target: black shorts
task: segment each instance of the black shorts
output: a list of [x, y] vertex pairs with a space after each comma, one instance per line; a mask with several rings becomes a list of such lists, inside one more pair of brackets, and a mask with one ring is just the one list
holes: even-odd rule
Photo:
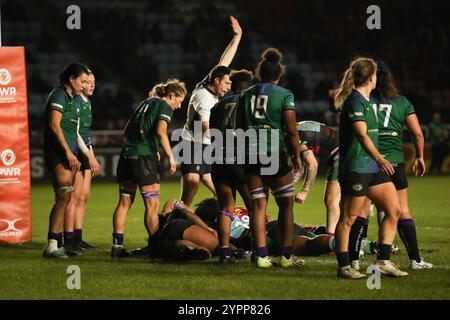
[[81, 165], [80, 167], [80, 171], [90, 170], [91, 168], [88, 159], [80, 149], [77, 155], [77, 158]]
[[195, 223], [189, 220], [185, 219], [176, 218], [176, 219], [169, 220], [163, 228], [162, 233], [162, 237], [165, 238], [172, 240], [172, 241], [181, 240], [183, 239], [183, 234], [186, 229], [193, 225], [195, 225]]
[[140, 186], [145, 185], [149, 185], [157, 183], [160, 184], [160, 163], [154, 155], [149, 156], [121, 156], [117, 168], [117, 181], [120, 185], [120, 183], [129, 182], [133, 182]]
[[369, 187], [381, 184], [388, 182], [391, 182], [390, 176], [387, 174], [380, 171], [376, 173], [360, 173], [352, 172], [346, 173], [341, 177], [339, 179], [342, 194], [348, 196], [353, 197], [366, 196], [368, 192]]
[[[244, 164], [244, 170], [247, 175], [249, 174], [266, 177], [271, 177], [275, 178], [282, 177], [290, 173], [293, 169], [291, 162], [287, 154], [283, 153], [278, 153], [276, 154], [272, 154], [271, 157], [276, 157], [278, 160], [278, 168], [271, 168], [275, 165], [271, 163], [265, 164], [260, 163], [258, 158], [258, 163], [254, 164]], [[275, 169], [275, 173], [271, 174], [264, 174], [261, 170], [264, 168], [268, 168]], [[248, 159], [246, 159], [246, 163], [249, 163]]]
[[[190, 149], [190, 156], [188, 159], [184, 159], [184, 152], [181, 152], [182, 160], [180, 167], [180, 172], [181, 170], [182, 175], [189, 173], [194, 173], [198, 174], [202, 176], [211, 172], [211, 165], [205, 163], [203, 157], [203, 153], [205, 148], [209, 145], [192, 142], [194, 141], [181, 140], [180, 145], [181, 143], [182, 150]], [[196, 161], [194, 155], [198, 153], [201, 149], [202, 155], [200, 161]]]
[[247, 179], [242, 165], [234, 164], [213, 164], [211, 172], [212, 178], [214, 183], [226, 183], [235, 186], [245, 185], [247, 183]]
[[[63, 165], [65, 169], [70, 170], [70, 165], [66, 156], [66, 154], [64, 150], [58, 145], [52, 145], [54, 144], [50, 145], [44, 145], [44, 158], [46, 166], [49, 171], [53, 172], [54, 167], [59, 164]], [[73, 151], [76, 156], [77, 154], [77, 150]]]
[[396, 190], [402, 190], [408, 188], [408, 182], [405, 170], [404, 163], [392, 163], [393, 166], [395, 170], [395, 174], [390, 177], [396, 188]]

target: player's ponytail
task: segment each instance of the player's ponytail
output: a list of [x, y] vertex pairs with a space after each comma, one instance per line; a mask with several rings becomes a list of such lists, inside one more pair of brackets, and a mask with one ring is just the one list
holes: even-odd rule
[[353, 73], [351, 67], [345, 71], [344, 76], [338, 88], [334, 98], [334, 102], [336, 109], [340, 109], [343, 103], [348, 96], [351, 92], [354, 86]]
[[377, 70], [377, 66], [374, 60], [369, 58], [359, 57], [352, 61], [348, 69], [345, 71], [344, 76], [337, 90], [334, 100], [335, 108], [340, 109], [342, 105], [351, 92], [353, 88], [355, 88], [364, 85]]
[[160, 98], [167, 97], [172, 93], [176, 95], [177, 96], [184, 96], [187, 94], [187, 90], [184, 82], [179, 81], [181, 80], [175, 79], [169, 79], [166, 81], [158, 84], [153, 87], [149, 94], [149, 97]]
[[258, 65], [256, 69], [256, 78], [263, 82], [268, 82], [277, 81], [284, 75], [285, 71], [285, 65], [281, 64], [281, 61], [283, 57], [282, 53], [278, 49], [274, 48], [267, 48], [261, 55], [261, 60]]

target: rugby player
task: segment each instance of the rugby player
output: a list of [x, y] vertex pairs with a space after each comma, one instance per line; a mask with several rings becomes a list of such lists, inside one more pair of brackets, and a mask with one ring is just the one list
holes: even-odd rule
[[[264, 268], [272, 267], [273, 262], [269, 259], [266, 245], [265, 218], [268, 199], [268, 189], [271, 189], [276, 200], [279, 210], [278, 218], [281, 231], [281, 255], [278, 262], [284, 267], [289, 267], [298, 265], [292, 253], [292, 239], [291, 235], [294, 227], [293, 216], [293, 203], [294, 184], [291, 172], [292, 168], [288, 159], [291, 152], [295, 171], [299, 171], [301, 165], [299, 139], [296, 127], [294, 97], [291, 91], [277, 85], [280, 79], [285, 74], [285, 66], [281, 64], [282, 56], [281, 52], [274, 48], [268, 48], [262, 53], [260, 61], [256, 70], [256, 76], [260, 82], [244, 91], [239, 101], [237, 115], [238, 127], [246, 130], [251, 129], [257, 131], [257, 148], [246, 139], [245, 152], [247, 157], [244, 169], [248, 177], [247, 181], [253, 200], [253, 210], [251, 218], [252, 230], [255, 242], [257, 258], [256, 263], [257, 267]], [[266, 170], [277, 164], [276, 173], [269, 175], [262, 173]], [[270, 157], [270, 163], [263, 163], [260, 156], [263, 152]], [[250, 164], [249, 159], [255, 155], [257, 159], [257, 164]], [[272, 136], [278, 134], [277, 143], [271, 144]]]
[[67, 252], [62, 245], [62, 241], [64, 225], [64, 215], [74, 189], [73, 185], [76, 174], [80, 167], [77, 157], [78, 148], [77, 143], [77, 125], [79, 116], [79, 112], [74, 101], [74, 96], [81, 93], [88, 79], [88, 68], [82, 64], [76, 63], [72, 63], [65, 67], [59, 76], [59, 80], [60, 84], [52, 90], [47, 100], [45, 112], [44, 156], [47, 167], [52, 174], [53, 189], [55, 194], [55, 202], [51, 210], [49, 222], [48, 242], [43, 252], [43, 256], [47, 258], [68, 258]]
[[341, 213], [336, 229], [336, 252], [338, 264], [337, 276], [349, 279], [359, 279], [366, 276], [350, 266], [349, 245], [349, 239], [351, 227], [361, 212], [367, 196], [386, 212], [386, 216], [379, 229], [379, 248], [376, 264], [381, 273], [396, 277], [402, 277], [408, 275], [390, 261], [391, 246], [395, 237], [395, 231], [400, 213], [400, 204], [395, 191], [395, 187], [388, 176], [394, 174], [394, 167], [378, 152], [378, 126], [377, 117], [370, 100], [370, 93], [376, 87], [377, 75], [377, 65], [372, 59], [360, 57], [352, 61], [343, 78], [335, 97], [335, 106], [341, 110], [340, 119], [339, 139], [340, 143], [339, 180], [342, 192]]
[[76, 175], [74, 185], [74, 191], [65, 213], [64, 246], [74, 252], [86, 251], [95, 247], [82, 240], [82, 229], [86, 205], [90, 191], [91, 179], [100, 173], [100, 166], [95, 156], [90, 135], [90, 129], [92, 122], [92, 114], [90, 97], [92, 96], [95, 88], [95, 77], [91, 70], [89, 70], [89, 76], [86, 85], [80, 94], [75, 96], [74, 100], [79, 110], [78, 133], [77, 137], [79, 150], [77, 157], [81, 165], [80, 170]]
[[122, 148], [117, 169], [117, 180], [119, 184], [119, 200], [113, 216], [113, 246], [111, 250], [111, 257], [116, 258], [126, 257], [132, 255], [123, 246], [125, 225], [128, 212], [134, 201], [137, 186], [138, 186], [145, 205], [144, 223], [149, 237], [149, 247], [151, 252], [153, 239], [159, 227], [158, 212], [160, 193], [160, 179], [159, 175], [160, 165], [159, 146], [161, 146], [169, 161], [171, 175], [176, 171], [176, 165], [167, 134], [167, 129], [173, 115], [173, 111], [180, 108], [187, 92], [184, 83], [176, 79], [170, 79], [165, 82], [155, 86], [150, 93], [150, 98], [146, 99], [136, 108], [127, 123], [124, 131], [125, 141]]
[[[242, 30], [237, 19], [230, 15], [231, 26], [235, 35], [223, 53], [218, 63], [203, 80], [203, 81], [197, 84], [191, 95], [187, 112], [187, 119], [182, 132], [182, 139], [176, 148], [183, 148], [183, 160], [180, 167], [182, 175], [182, 186], [181, 201], [189, 206], [198, 190], [200, 182], [200, 179], [215, 196], [216, 192], [211, 177], [211, 165], [206, 163], [202, 156], [200, 162], [196, 161], [194, 155], [201, 153], [202, 155], [206, 147], [211, 144], [209, 131], [210, 112], [214, 105], [218, 102], [219, 98], [224, 96], [230, 89], [231, 83], [229, 76], [231, 71], [228, 67], [232, 61], [235, 55], [242, 36]], [[195, 134], [194, 130], [196, 122], [201, 124], [201, 134]], [[185, 152], [190, 150], [190, 157], [187, 159]]]

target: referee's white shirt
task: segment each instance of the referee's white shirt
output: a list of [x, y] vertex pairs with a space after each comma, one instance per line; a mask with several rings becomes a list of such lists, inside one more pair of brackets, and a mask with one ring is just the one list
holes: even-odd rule
[[195, 89], [194, 89], [190, 98], [187, 113], [187, 120], [183, 128], [182, 137], [184, 140], [193, 141], [197, 143], [207, 144], [211, 144], [211, 138], [209, 134], [202, 134], [202, 139], [198, 139], [198, 137], [194, 137], [194, 121], [209, 121], [211, 110], [213, 107], [219, 100], [218, 96], [215, 95], [205, 87], [204, 82], [200, 82], [202, 83], [197, 84]]

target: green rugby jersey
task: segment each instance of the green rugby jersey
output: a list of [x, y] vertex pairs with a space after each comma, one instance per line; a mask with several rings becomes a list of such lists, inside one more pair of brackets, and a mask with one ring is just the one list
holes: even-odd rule
[[210, 127], [220, 130], [224, 135], [227, 129], [236, 129], [236, 107], [239, 100], [240, 94], [232, 94], [222, 99], [218, 102], [215, 105], [211, 110], [210, 123]]
[[74, 100], [79, 110], [79, 125], [78, 132], [81, 137], [86, 145], [87, 146], [91, 145], [90, 133], [90, 129], [92, 122], [91, 102], [87, 97], [87, 102], [79, 95], [74, 96]]
[[[290, 90], [283, 88], [272, 83], [262, 82], [244, 91], [239, 101], [239, 108], [242, 107], [245, 115], [244, 124], [244, 129], [252, 128], [257, 130], [258, 144], [262, 143], [267, 145], [267, 152], [287, 152], [288, 150], [284, 140], [285, 134], [285, 129], [283, 121], [283, 110], [295, 110], [294, 103], [294, 95]], [[278, 143], [271, 144], [271, 130], [278, 130], [279, 136]], [[253, 153], [255, 146], [245, 148], [247, 154]], [[267, 140], [260, 134], [260, 130], [267, 132]]]
[[392, 163], [404, 163], [404, 158], [402, 136], [402, 129], [405, 123], [407, 116], [415, 113], [414, 107], [412, 105], [404, 96], [398, 95], [396, 98], [392, 99], [385, 98], [383, 97], [379, 100], [373, 97], [377, 107], [377, 111], [379, 134], [379, 151], [385, 158], [387, 160]]
[[374, 107], [371, 101], [367, 101], [358, 91], [353, 90], [344, 102], [341, 108], [339, 138], [340, 143], [339, 150], [340, 154], [339, 165], [339, 177], [342, 178], [345, 173], [353, 172], [362, 173], [374, 173], [379, 171], [377, 163], [366, 153], [355, 135], [352, 124], [358, 121], [364, 121], [367, 126], [367, 134], [378, 149], [378, 123]]
[[76, 154], [78, 149], [77, 144], [77, 129], [79, 114], [79, 110], [74, 102], [74, 98], [68, 94], [63, 86], [58, 86], [52, 90], [47, 100], [44, 116], [45, 118], [45, 140], [44, 144], [48, 147], [52, 148], [55, 144], [59, 146], [56, 137], [49, 126], [50, 114], [52, 110], [55, 110], [62, 113], [61, 123], [60, 123], [64, 137], [71, 150]]
[[143, 101], [135, 110], [128, 121], [124, 131], [125, 141], [121, 153], [122, 156], [127, 155], [135, 156], [152, 155], [156, 155], [159, 150], [159, 140], [156, 131], [158, 121], [163, 120], [170, 123], [173, 113], [173, 109], [164, 100], [156, 98], [150, 98]]

